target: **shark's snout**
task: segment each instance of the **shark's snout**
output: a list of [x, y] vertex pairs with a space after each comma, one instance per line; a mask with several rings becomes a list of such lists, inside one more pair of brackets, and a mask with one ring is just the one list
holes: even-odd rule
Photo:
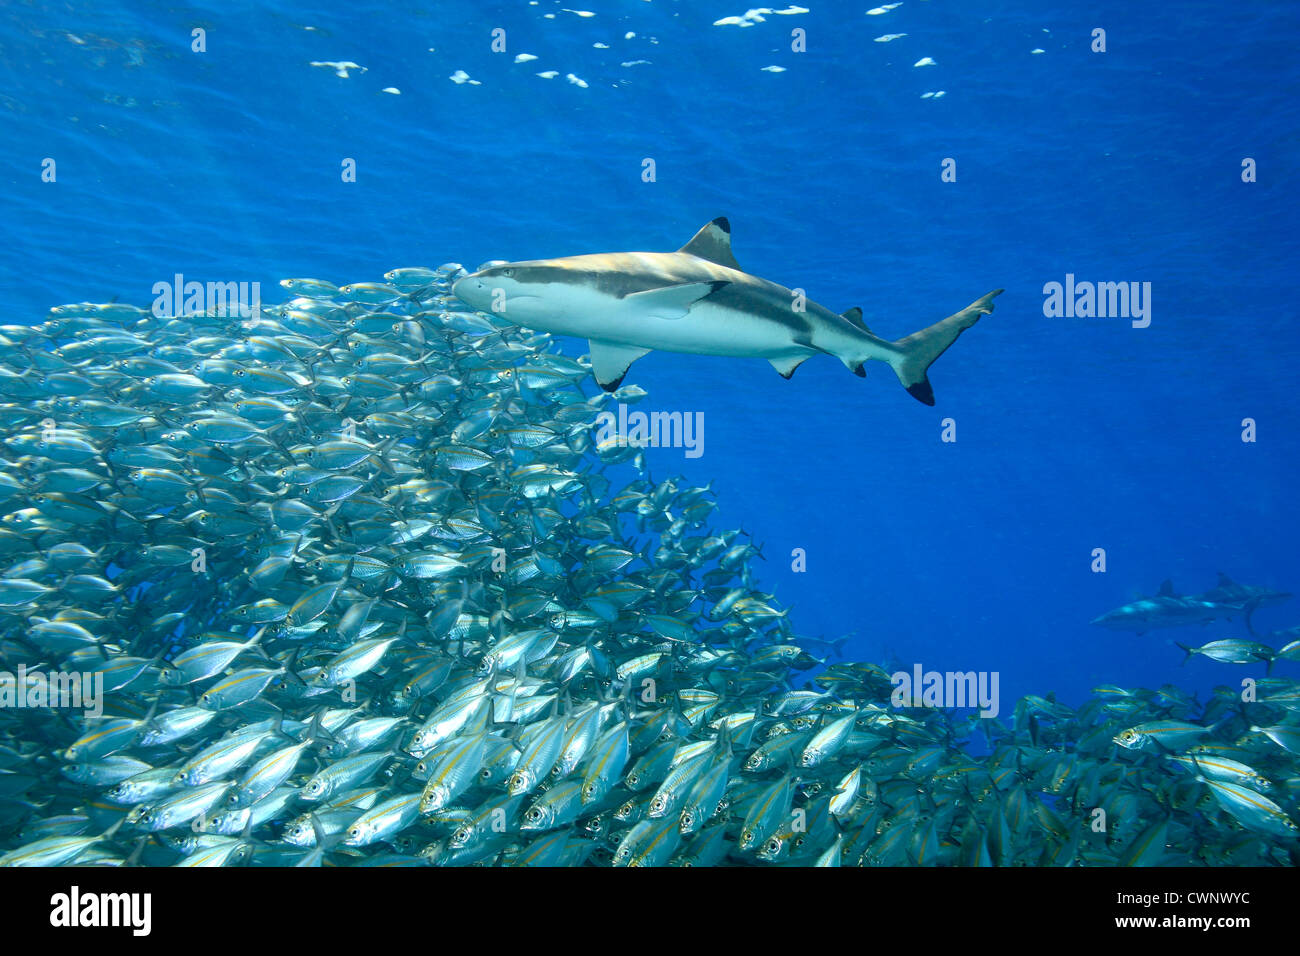
[[486, 289], [486, 283], [476, 274], [472, 274], [456, 281], [452, 287], [452, 293], [463, 299], [466, 293], [471, 294], [476, 291], [480, 291]]
[[488, 283], [478, 272], [457, 280], [452, 286], [452, 291], [458, 298], [476, 308], [482, 308], [484, 303], [489, 299], [491, 293]]

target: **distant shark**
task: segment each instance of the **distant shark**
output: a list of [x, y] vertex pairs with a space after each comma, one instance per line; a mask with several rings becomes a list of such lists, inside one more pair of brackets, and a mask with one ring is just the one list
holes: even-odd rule
[[1180, 596], [1174, 591], [1171, 581], [1166, 580], [1155, 597], [1144, 597], [1108, 612], [1094, 619], [1092, 624], [1118, 630], [1132, 630], [1140, 635], [1151, 629], [1209, 622], [1241, 609], [1233, 606], [1228, 606], [1196, 596]]
[[992, 299], [1004, 290], [995, 290], [953, 315], [895, 342], [879, 338], [867, 328], [857, 307], [839, 315], [789, 289], [742, 271], [732, 254], [728, 219], [719, 217], [705, 226], [679, 251], [667, 253], [630, 252], [586, 255], [494, 265], [458, 280], [452, 291], [474, 308], [497, 315], [525, 328], [588, 338], [595, 380], [606, 390], [618, 388], [632, 363], [652, 350], [766, 358], [787, 380], [808, 357], [821, 353], [833, 355], [860, 377], [866, 360], [887, 361], [911, 396], [929, 406], [936, 401], [926, 370], [964, 331], [993, 310]]
[[1179, 595], [1174, 590], [1171, 581], [1166, 580], [1155, 597], [1139, 599], [1098, 617], [1091, 623], [1114, 629], [1133, 630], [1140, 634], [1150, 629], [1208, 622], [1220, 617], [1229, 618], [1235, 613], [1243, 613], [1249, 631], [1255, 633], [1250, 619], [1257, 607], [1274, 605], [1290, 599], [1292, 594], [1250, 585], [1240, 585], [1220, 571], [1218, 587], [1199, 595]]
[[1264, 587], [1238, 584], [1221, 571], [1218, 575], [1219, 585], [1199, 596], [1203, 599], [1219, 603], [1239, 606], [1243, 608], [1269, 606], [1284, 602], [1292, 597], [1291, 593], [1278, 591]]

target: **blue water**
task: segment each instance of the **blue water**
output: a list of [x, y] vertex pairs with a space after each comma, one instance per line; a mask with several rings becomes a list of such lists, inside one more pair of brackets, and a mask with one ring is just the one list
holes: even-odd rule
[[[396, 267], [678, 247], [713, 216], [728, 216], [740, 265], [840, 311], [857, 304], [876, 333], [897, 339], [1002, 286], [996, 309], [934, 365], [935, 409], [913, 402], [881, 365], [860, 382], [829, 356], [809, 361], [786, 383], [765, 362], [653, 353], [627, 379], [650, 391], [643, 408], [705, 413], [704, 455], [649, 451], [651, 475], [714, 485], [720, 526], [742, 526], [765, 545], [759, 583], [789, 606], [798, 634], [851, 637], [848, 656], [938, 669], [999, 671], [1003, 705], [1028, 692], [1080, 703], [1097, 683], [1208, 689], [1263, 670], [1183, 658], [1173, 643], [1246, 635], [1242, 622], [1136, 636], [1090, 626], [1089, 619], [1170, 579], [1184, 593], [1212, 588], [1219, 569], [1246, 583], [1300, 589], [1295, 498], [1299, 409], [1293, 374], [1300, 352], [1293, 288], [1300, 145], [1294, 52], [1300, 8], [1282, 3], [1077, 4], [911, 0], [882, 16], [865, 16], [869, 3], [821, 3], [744, 28], [712, 22], [745, 13], [746, 2], [574, 1], [586, 17], [543, 3], [290, 4], [10, 3], [0, 8], [0, 154], [5, 196], [0, 264], [6, 322], [37, 322], [59, 302], [120, 300], [148, 306], [153, 284], [179, 273], [198, 281], [371, 280]], [[1082, 280], [1151, 282], [1152, 320], [1044, 317], [1043, 286], [1070, 273]], [[1258, 612], [1261, 630], [1300, 625], [1300, 601]], [[310, 61], [354, 61], [347, 79]], [[1107, 550], [1107, 573], [1090, 571], [1093, 548]], [[192, 29], [206, 29], [207, 52], [190, 52]], [[790, 51], [792, 29], [806, 30], [807, 53]], [[1257, 162], [1258, 182], [1241, 182], [1243, 158]], [[1258, 441], [1241, 441], [1242, 419], [1257, 421]], [[1089, 49], [1095, 27], [1106, 29], [1107, 52]], [[956, 160], [957, 182], [940, 181], [943, 159]], [[57, 182], [40, 181], [44, 158], [56, 160]], [[357, 182], [341, 182], [343, 159], [356, 160]], [[494, 27], [505, 29], [506, 53], [490, 50]], [[943, 419], [955, 421], [957, 442], [940, 442]], [[790, 569], [795, 548], [807, 551], [807, 572]], [[656, 182], [642, 182], [643, 159], [655, 160]], [[482, 85], [452, 83], [458, 69]]]

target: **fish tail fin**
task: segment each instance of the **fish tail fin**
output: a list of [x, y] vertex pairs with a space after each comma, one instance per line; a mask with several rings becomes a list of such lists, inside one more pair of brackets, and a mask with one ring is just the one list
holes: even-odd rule
[[128, 858], [122, 865], [130, 867], [138, 866], [140, 858], [148, 845], [151, 841], [150, 835], [147, 834], [137, 840], [134, 848]]
[[927, 369], [957, 338], [961, 332], [975, 324], [981, 316], [993, 312], [992, 299], [1005, 290], [998, 289], [982, 297], [964, 309], [926, 328], [893, 343], [898, 351], [890, 363], [904, 388], [917, 400], [932, 407], [935, 403], [934, 394], [927, 376]]
[[1181, 664], [1185, 665], [1186, 663], [1194, 653], [1193, 649], [1179, 642], [1174, 642], [1176, 646], [1185, 652], [1185, 656]]

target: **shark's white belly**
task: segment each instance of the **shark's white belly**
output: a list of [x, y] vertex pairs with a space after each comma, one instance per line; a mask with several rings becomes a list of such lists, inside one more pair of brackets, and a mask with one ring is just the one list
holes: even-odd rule
[[[772, 323], [748, 317], [734, 310], [718, 308], [701, 302], [693, 307], [689, 315], [678, 320], [633, 314], [620, 316], [607, 325], [617, 330], [618, 341], [658, 350], [725, 356], [753, 356], [770, 357], [808, 350], [794, 343], [787, 331]], [[600, 337], [593, 331], [590, 337]]]
[[651, 314], [633, 304], [584, 288], [564, 288], [562, 299], [548, 296], [546, 302], [521, 298], [508, 300], [504, 317], [527, 328], [656, 350], [738, 357], [777, 357], [808, 353], [812, 350], [793, 341], [789, 330], [776, 323], [747, 315], [734, 309], [717, 307], [706, 300], [693, 304], [688, 314], [680, 318], [664, 318]]

